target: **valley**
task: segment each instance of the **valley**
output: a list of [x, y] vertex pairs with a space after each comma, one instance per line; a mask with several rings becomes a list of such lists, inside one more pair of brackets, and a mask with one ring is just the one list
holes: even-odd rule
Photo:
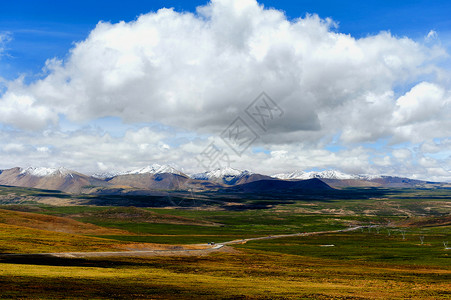
[[[248, 192], [240, 190], [230, 193], [166, 191], [167, 195], [141, 195], [134, 198], [129, 195], [113, 195], [76, 195], [53, 191], [3, 186], [0, 190], [1, 199], [0, 212], [0, 280], [4, 288], [0, 292], [0, 298], [118, 298], [190, 299], [194, 297], [259, 299], [263, 298], [366, 299], [446, 299], [451, 296], [448, 284], [451, 278], [450, 254], [445, 245], [451, 238], [451, 195], [448, 189], [350, 188], [319, 191], [300, 190], [291, 198], [282, 198], [282, 194], [266, 198], [267, 190], [246, 199]], [[182, 205], [175, 205], [175, 199], [180, 199]], [[50, 205], [51, 198], [58, 200]]]

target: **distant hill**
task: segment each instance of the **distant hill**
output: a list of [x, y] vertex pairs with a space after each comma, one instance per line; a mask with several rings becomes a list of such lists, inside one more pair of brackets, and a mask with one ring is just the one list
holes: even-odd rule
[[331, 186], [336, 188], [353, 187], [370, 187], [393, 188], [430, 188], [449, 187], [450, 185], [446, 183], [423, 181], [400, 177], [386, 176], [379, 176], [381, 177], [372, 178], [364, 179], [366, 178], [356, 179], [328, 179], [326, 178], [322, 180]]
[[209, 181], [226, 185], [238, 185], [261, 180], [272, 180], [273, 178], [269, 176], [253, 173], [249, 171], [245, 170], [239, 170], [227, 167], [229, 168], [218, 169], [201, 173], [193, 174], [190, 177], [198, 180]]
[[360, 179], [360, 175], [352, 175], [348, 174], [335, 170], [327, 170], [318, 172], [314, 171], [310, 172], [299, 171], [295, 171], [290, 173], [282, 173], [273, 175], [272, 177], [280, 179], [290, 180], [297, 179], [302, 179], [302, 180], [315, 178], [322, 179], [332, 179], [343, 180], [356, 179]]
[[406, 178], [390, 176], [381, 176], [380, 178], [376, 178], [369, 180], [370, 182], [375, 183], [382, 187], [398, 187], [402, 188], [419, 187], [425, 187], [428, 185], [441, 185], [440, 183], [436, 182], [431, 182], [427, 181], [417, 180]]
[[273, 179], [271, 180], [261, 180], [243, 184], [230, 188], [231, 190], [240, 191], [251, 193], [270, 192], [277, 193], [281, 193], [303, 191], [309, 191], [332, 190], [332, 188], [321, 180], [316, 178], [311, 179], [290, 181]]
[[310, 172], [296, 171], [289, 173], [282, 173], [273, 175], [274, 178], [289, 180], [293, 180], [317, 178], [320, 179], [329, 185], [336, 188], [353, 187], [371, 187], [394, 188], [422, 188], [443, 187], [447, 187], [451, 185], [446, 183], [434, 182], [425, 181], [393, 176], [375, 175], [358, 175], [348, 174], [335, 170], [327, 170], [318, 172], [314, 171]]
[[153, 174], [149, 173], [145, 173], [143, 174], [133, 174], [121, 175], [105, 180], [110, 184], [114, 186], [122, 186], [142, 189], [161, 190], [176, 190], [185, 188], [187, 183], [191, 179], [186, 176], [170, 173]]

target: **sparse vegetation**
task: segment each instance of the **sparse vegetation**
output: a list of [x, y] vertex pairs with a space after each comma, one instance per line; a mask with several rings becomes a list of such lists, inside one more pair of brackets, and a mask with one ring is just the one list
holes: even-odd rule
[[80, 251], [110, 251], [113, 249], [120, 250], [120, 242], [113, 240], [109, 240], [101, 238], [91, 237], [72, 234], [35, 229], [20, 226], [1, 224], [0, 233], [0, 253], [40, 253], [57, 252]]
[[[276, 204], [272, 199], [269, 209], [230, 209], [220, 206], [183, 209], [92, 206], [55, 206], [40, 204], [23, 204], [3, 205], [0, 210], [0, 251], [4, 253], [23, 253], [85, 251], [113, 251], [125, 249], [125, 244], [139, 247], [139, 243], [188, 244], [217, 242], [268, 235], [340, 229], [360, 225], [375, 227], [349, 232], [255, 241], [233, 246], [235, 250], [231, 249], [206, 256], [125, 258], [113, 257], [77, 259], [66, 259], [48, 256], [32, 257], [0, 256], [0, 298], [178, 298], [278, 298], [351, 299], [356, 298], [385, 299], [389, 298], [444, 299], [451, 297], [449, 282], [451, 278], [450, 250], [445, 249], [443, 242], [451, 240], [449, 220], [450, 199], [448, 190], [384, 190], [384, 197], [360, 199], [356, 196], [337, 200], [294, 200], [290, 203]], [[241, 200], [248, 206], [256, 202]], [[362, 188], [356, 194], [362, 195]]]

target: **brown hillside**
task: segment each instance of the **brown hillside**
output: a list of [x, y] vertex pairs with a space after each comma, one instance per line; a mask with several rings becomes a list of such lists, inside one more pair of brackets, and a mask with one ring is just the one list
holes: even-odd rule
[[451, 213], [450, 215], [437, 217], [418, 217], [407, 220], [400, 223], [401, 226], [417, 227], [438, 226], [451, 226]]
[[0, 209], [0, 223], [37, 229], [75, 234], [107, 235], [132, 234], [126, 231], [115, 229], [105, 228], [91, 224], [84, 223], [68, 218], [62, 217], [58, 217], [27, 212], [10, 211], [8, 210]]
[[165, 190], [180, 189], [184, 187], [190, 180], [188, 177], [180, 175], [167, 173], [161, 174], [132, 174], [116, 176], [108, 181], [109, 185], [120, 186], [125, 186], [142, 189], [159, 190]]

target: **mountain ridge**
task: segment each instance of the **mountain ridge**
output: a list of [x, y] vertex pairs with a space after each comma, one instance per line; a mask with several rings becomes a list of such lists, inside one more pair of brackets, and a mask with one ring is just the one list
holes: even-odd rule
[[[269, 185], [277, 185], [277, 181], [304, 181], [312, 179], [317, 179], [334, 188], [357, 187], [378, 187], [397, 188], [420, 187], [424, 188], [442, 186], [448, 187], [445, 183], [441, 183], [418, 180], [401, 177], [380, 175], [351, 175], [336, 170], [314, 171], [309, 172], [299, 171], [288, 173], [281, 173], [271, 176], [255, 173], [250, 171], [230, 168], [219, 169], [188, 175], [169, 165], [159, 164], [153, 164], [146, 167], [118, 172], [107, 172], [102, 175], [96, 174], [90, 176], [61, 167], [57, 168], [35, 167], [22, 168], [18, 167], [0, 171], [0, 184], [5, 185], [56, 190], [72, 193], [95, 193], [100, 190], [104, 193], [120, 190], [126, 192], [131, 189], [152, 191], [165, 190], [193, 190], [197, 191], [214, 190], [248, 184], [254, 182], [265, 182]], [[285, 183], [281, 183], [279, 187], [283, 187]], [[250, 186], [258, 187], [258, 183]], [[261, 189], [266, 188], [261, 185]]]
[[109, 171], [101, 173], [95, 173], [91, 176], [100, 179], [105, 179], [125, 175], [150, 174], [158, 174], [169, 173], [181, 175], [185, 175], [184, 173], [169, 165], [152, 164], [144, 167], [127, 171]]
[[242, 170], [234, 169], [229, 167], [222, 169], [218, 169], [201, 173], [192, 174], [189, 176], [193, 179], [208, 181], [219, 183], [231, 186], [232, 185], [242, 184], [260, 180], [267, 179], [275, 179], [269, 176], [255, 173], [246, 170]]
[[81, 193], [89, 186], [104, 186], [106, 182], [71, 170], [59, 168], [32, 168], [32, 167], [24, 169], [15, 166], [15, 168], [4, 170], [0, 173], [0, 184], [4, 185], [43, 189], [56, 190], [77, 194]]

